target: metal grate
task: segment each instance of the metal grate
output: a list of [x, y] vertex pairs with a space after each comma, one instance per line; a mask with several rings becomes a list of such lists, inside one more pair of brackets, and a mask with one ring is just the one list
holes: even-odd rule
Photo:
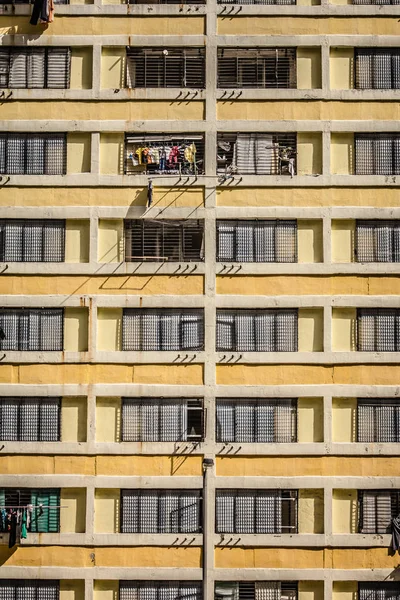
[[400, 491], [396, 490], [359, 490], [358, 494], [360, 522], [359, 523], [359, 533], [391, 533], [391, 524], [392, 518], [397, 517], [400, 512]]
[[296, 48], [218, 48], [218, 88], [296, 88]]
[[168, 48], [160, 49], [127, 47], [127, 68], [126, 77], [128, 88], [194, 88], [203, 89], [205, 85], [205, 48]]
[[400, 133], [371, 133], [369, 134], [355, 134], [355, 175], [395, 175], [400, 174]]
[[5, 219], [7, 220], [0, 220], [0, 262], [64, 262], [65, 258], [65, 220]]
[[67, 142], [66, 134], [62, 133], [51, 134], [31, 133], [22, 134], [16, 133], [0, 133], [0, 173], [9, 175], [14, 174], [41, 175], [61, 175], [66, 174]]
[[358, 351], [369, 352], [394, 352], [400, 350], [400, 310], [391, 308], [373, 309], [363, 308], [357, 310], [357, 315]]
[[298, 352], [298, 309], [230, 310], [219, 309], [217, 313], [216, 334], [216, 351], [255, 352]]
[[358, 600], [400, 600], [400, 585], [398, 581], [380, 581], [376, 582], [359, 582], [358, 586], [359, 586]]
[[400, 89], [400, 48], [355, 48], [355, 87], [358, 89]]
[[357, 404], [357, 441], [367, 443], [395, 443], [400, 442], [400, 404], [397, 399], [375, 398], [359, 398]]
[[230, 489], [228, 490], [216, 490], [216, 533], [260, 533], [264, 534], [283, 533], [297, 533], [297, 490], [240, 490]]
[[400, 262], [400, 220], [356, 220], [356, 257], [358, 262]]
[[216, 406], [216, 442], [257, 443], [291, 443], [297, 441], [297, 399], [251, 399], [233, 398], [231, 399], [217, 399]]
[[31, 442], [35, 441], [48, 442], [60, 441], [61, 409], [61, 398], [41, 397], [43, 398], [31, 397], [5, 397], [0, 399], [0, 441], [18, 441]]
[[217, 173], [247, 175], [288, 175], [292, 176], [296, 175], [297, 151], [297, 133], [218, 133], [217, 140]]
[[219, 220], [217, 224], [217, 261], [226, 262], [271, 262], [288, 263], [297, 262], [297, 220], [267, 220], [253, 221], [249, 220], [233, 221], [225, 221]]
[[120, 581], [119, 588], [119, 600], [202, 600], [202, 583], [194, 581]]
[[124, 309], [123, 313], [122, 334], [122, 349], [128, 351], [152, 351], [203, 350], [204, 344], [204, 313], [202, 309]]
[[230, 4], [245, 5], [296, 5], [296, 0], [217, 0], [217, 4], [225, 4], [232, 5]]
[[146, 4], [175, 4], [190, 5], [194, 5], [205, 4], [205, 0], [127, 0], [127, 4], [141, 4], [139, 5]]
[[199, 175], [204, 173], [204, 134], [173, 134], [169, 135], [163, 134], [158, 134], [142, 136], [127, 134], [125, 138], [125, 174], [130, 175], [156, 174], [169, 175]]
[[0, 600], [59, 600], [59, 581], [53, 580], [38, 580], [4, 579], [0, 579]]
[[[6, 507], [6, 512], [11, 507], [26, 507], [31, 504], [33, 508], [31, 514], [31, 518], [28, 530], [32, 532], [45, 533], [55, 533], [59, 532], [60, 515], [60, 489], [32, 489], [24, 488], [20, 489], [10, 488], [0, 488], [0, 531], [7, 531], [7, 524], [1, 507]], [[41, 504], [44, 508], [39, 508]]]
[[25, 308], [21, 309], [7, 308], [2, 308], [0, 311], [0, 350], [15, 351], [63, 351], [63, 309], [47, 309]]
[[241, 581], [237, 582], [229, 581], [221, 581], [215, 583], [215, 600], [297, 600], [298, 594], [298, 586], [297, 582], [291, 581]]
[[40, 89], [49, 88], [62, 89], [69, 88], [70, 84], [70, 72], [71, 52], [70, 48], [52, 47], [10, 47], [2, 46], [0, 49], [0, 88], [36, 88]]
[[200, 261], [204, 260], [204, 221], [191, 219], [187, 220], [163, 220], [138, 219], [125, 221], [125, 258], [126, 262], [139, 261], [162, 261], [179, 262]]
[[197, 533], [201, 531], [201, 507], [202, 499], [200, 490], [136, 490], [121, 490], [121, 533]]
[[400, 4], [400, 0], [353, 0], [353, 4], [358, 5], [396, 5]]
[[149, 441], [154, 442], [175, 441], [200, 441], [204, 439], [204, 415], [202, 399], [188, 398], [147, 398], [122, 398], [122, 433], [121, 437], [123, 442], [142, 442]]

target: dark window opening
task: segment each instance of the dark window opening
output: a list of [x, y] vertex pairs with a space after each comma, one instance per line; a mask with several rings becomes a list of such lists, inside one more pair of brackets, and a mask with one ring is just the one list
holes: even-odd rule
[[61, 413], [61, 398], [44, 397], [40, 398], [32, 397], [26, 397], [22, 398], [14, 397], [3, 398], [0, 398], [0, 441], [17, 441], [32, 442], [36, 441], [49, 442], [60, 441]]
[[66, 174], [67, 147], [67, 141], [66, 134], [62, 133], [49, 134], [35, 133], [0, 133], [0, 173], [10, 175], [14, 174], [33, 175], [62, 175]]
[[0, 262], [64, 262], [65, 258], [65, 220], [9, 219], [4, 220], [0, 220]]
[[218, 48], [218, 88], [296, 88], [296, 48], [255, 48], [249, 49], [243, 48]]
[[361, 134], [355, 133], [355, 175], [396, 175], [400, 174], [400, 134], [394, 133], [381, 133]]
[[161, 49], [128, 47], [127, 52], [127, 70], [126, 75], [127, 87], [132, 88], [192, 88], [203, 89], [205, 85], [205, 48], [167, 48]]

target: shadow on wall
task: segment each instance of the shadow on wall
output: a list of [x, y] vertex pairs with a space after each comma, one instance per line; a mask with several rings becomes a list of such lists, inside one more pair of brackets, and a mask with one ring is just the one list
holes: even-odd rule
[[[7, 565], [8, 562], [11, 557], [17, 552], [18, 548], [18, 546], [14, 546], [13, 548], [8, 548], [8, 546], [0, 546], [0, 566]], [[8, 539], [7, 542], [8, 544]]]

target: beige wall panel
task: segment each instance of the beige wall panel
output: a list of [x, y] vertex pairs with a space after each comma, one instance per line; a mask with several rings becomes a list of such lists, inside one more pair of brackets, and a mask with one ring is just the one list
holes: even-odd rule
[[118, 600], [119, 594], [119, 580], [94, 580], [94, 600]]
[[60, 600], [85, 600], [85, 584], [84, 580], [60, 580], [60, 592], [59, 596]]
[[332, 532], [341, 534], [348, 533], [357, 533], [358, 513], [358, 501], [357, 490], [335, 489], [337, 490], [333, 490], [332, 499]]
[[170, 547], [166, 548], [153, 546], [149, 547], [142, 546], [140, 547], [125, 547], [110, 548], [104, 547], [96, 549], [96, 566], [103, 567], [115, 566], [118, 567], [150, 567], [155, 568], [159, 567], [184, 568], [201, 568], [202, 554], [201, 548], [197, 547]]
[[308, 47], [297, 47], [297, 89], [312, 89], [321, 88], [321, 79], [322, 75], [321, 66], [321, 52], [320, 48]]
[[97, 349], [101, 351], [118, 351], [122, 349], [122, 320], [123, 310], [119, 308], [98, 308], [97, 315], [98, 330], [97, 333]]
[[105, 133], [100, 135], [100, 173], [105, 174], [110, 174], [119, 175], [124, 173], [124, 134], [120, 133]]
[[86, 509], [86, 489], [82, 488], [75, 489], [71, 488], [62, 488], [60, 495], [60, 504], [64, 507], [60, 511], [60, 533], [85, 533]]
[[354, 48], [349, 48], [342, 47], [338, 48], [330, 48], [330, 89], [352, 89], [354, 86]]
[[356, 351], [356, 332], [357, 308], [332, 308], [332, 349], [335, 351]]
[[332, 592], [333, 600], [357, 600], [358, 596], [358, 581], [333, 581], [333, 587]]
[[298, 351], [303, 352], [323, 352], [323, 310], [319, 309], [309, 308], [305, 309], [301, 308], [298, 312]]
[[95, 533], [117, 533], [119, 530], [120, 504], [120, 489], [96, 489], [95, 492], [94, 528]]
[[[92, 89], [92, 47], [85, 47], [81, 48], [73, 46], [71, 54], [71, 64], [70, 87], [72, 89]], [[56, 102], [54, 106], [58, 106]]]
[[303, 133], [301, 132], [297, 134], [297, 175], [303, 175], [318, 174], [322, 173], [322, 135], [319, 133]]
[[[1, 471], [3, 475], [14, 474], [36, 474], [45, 475], [62, 474], [95, 475], [95, 457], [81, 456], [62, 456], [22, 455], [13, 456], [5, 456], [0, 458]], [[14, 457], [14, 471], [12, 468], [12, 460]]]
[[87, 435], [87, 397], [63, 397], [62, 401], [61, 436], [61, 442], [85, 442]]
[[96, 442], [120, 442], [121, 424], [121, 398], [115, 397], [110, 398], [102, 397], [96, 397]]
[[332, 262], [345, 263], [354, 262], [355, 256], [355, 238], [356, 224], [355, 220], [346, 220], [332, 220], [331, 244]]
[[[67, 133], [67, 174], [80, 173], [86, 173], [90, 172], [91, 158], [91, 137], [89, 133]], [[57, 112], [57, 119], [60, 119], [62, 114], [64, 119], [66, 117], [61, 108], [61, 112]], [[46, 117], [45, 112], [41, 118], [45, 119], [50, 117]]]
[[324, 581], [298, 581], [298, 596], [299, 600], [324, 600]]
[[297, 222], [298, 263], [316, 263], [323, 262], [323, 227], [322, 220], [305, 220], [299, 219]]
[[298, 399], [298, 440], [300, 443], [313, 442], [323, 442], [323, 398], [309, 398], [303, 397]]
[[[354, 133], [331, 133], [331, 174], [348, 175], [354, 173]], [[381, 109], [382, 111], [382, 104]]]
[[102, 455], [104, 456], [97, 456], [97, 474], [108, 476], [169, 476], [202, 476], [202, 456], [196, 456], [118, 456], [120, 457]]
[[75, 220], [68, 219], [66, 221], [65, 238], [65, 262], [72, 263], [84, 263], [89, 262], [90, 232], [90, 224], [89, 220]]
[[102, 47], [101, 68], [101, 89], [119, 89], [125, 87], [126, 55], [126, 47]]
[[99, 219], [98, 236], [98, 262], [111, 263], [120, 262], [124, 260], [124, 223], [122, 219]]
[[357, 427], [356, 423], [357, 415], [357, 398], [332, 398], [332, 432], [333, 442], [356, 442], [356, 431]]
[[298, 534], [314, 533], [317, 534], [323, 533], [324, 529], [324, 493], [323, 489], [300, 489], [298, 497]]
[[87, 308], [78, 308], [66, 307], [64, 310], [64, 350], [68, 352], [86, 352], [88, 349], [88, 326], [89, 312]]

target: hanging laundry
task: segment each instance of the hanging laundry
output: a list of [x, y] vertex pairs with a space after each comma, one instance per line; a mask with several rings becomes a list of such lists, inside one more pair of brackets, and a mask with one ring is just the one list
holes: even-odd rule
[[21, 530], [21, 537], [22, 539], [26, 539], [27, 537], [27, 511], [28, 510], [24, 509], [22, 517]]
[[13, 548], [16, 543], [17, 539], [17, 513], [18, 512], [14, 511], [8, 516], [10, 516], [9, 523], [9, 530], [10, 534], [9, 539], [9, 548]]
[[192, 164], [195, 162], [196, 154], [196, 147], [194, 143], [191, 144], [185, 148], [184, 152], [184, 156], [186, 161]]
[[39, 21], [45, 24], [53, 22], [54, 8], [54, 0], [35, 0], [34, 2], [33, 9], [30, 21], [30, 24], [37, 25]]
[[147, 205], [148, 209], [152, 204], [153, 200], [153, 184], [152, 180], [149, 180], [148, 184], [147, 197]]

